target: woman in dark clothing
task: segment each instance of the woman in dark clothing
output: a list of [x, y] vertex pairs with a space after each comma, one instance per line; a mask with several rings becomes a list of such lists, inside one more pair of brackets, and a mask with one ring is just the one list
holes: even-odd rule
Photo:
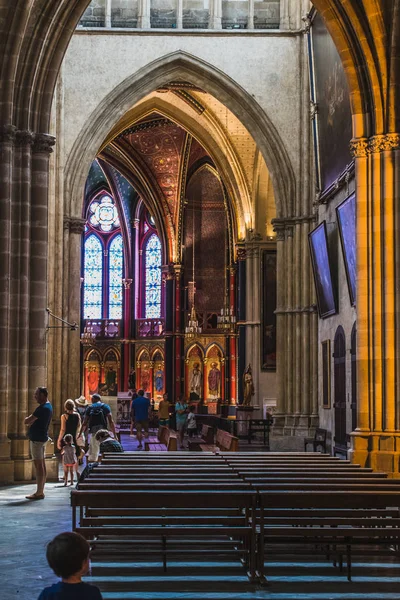
[[[79, 431], [81, 427], [81, 419], [79, 413], [76, 411], [74, 401], [69, 398], [65, 403], [64, 407], [65, 411], [61, 416], [60, 428], [60, 433], [58, 439], [57, 446], [60, 451], [63, 446], [63, 439], [66, 434], [71, 434], [73, 438], [73, 443], [76, 449], [77, 457], [79, 459], [78, 455], [80, 448], [77, 443], [76, 438]], [[76, 464], [76, 472], [78, 477], [78, 461]]]

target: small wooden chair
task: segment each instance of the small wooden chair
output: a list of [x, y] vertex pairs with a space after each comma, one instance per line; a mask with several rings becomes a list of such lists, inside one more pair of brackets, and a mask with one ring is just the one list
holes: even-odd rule
[[327, 430], [325, 429], [317, 428], [313, 438], [304, 438], [304, 451], [307, 451], [307, 444], [313, 444], [313, 451], [317, 453], [317, 448], [320, 447], [323, 452], [326, 453], [326, 444]]

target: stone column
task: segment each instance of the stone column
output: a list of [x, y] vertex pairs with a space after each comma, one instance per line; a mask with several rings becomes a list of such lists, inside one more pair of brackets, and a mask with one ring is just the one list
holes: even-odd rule
[[314, 225], [315, 216], [290, 217], [286, 219], [275, 219], [273, 223], [277, 236], [277, 358], [277, 385], [278, 389], [277, 410], [274, 419], [274, 434], [295, 435], [299, 436], [306, 435], [317, 425], [317, 407], [315, 403], [317, 380], [314, 362], [317, 345], [317, 328], [315, 306], [311, 302], [311, 274], [308, 246], [308, 233]]
[[237, 399], [239, 404], [243, 403], [243, 393], [242, 378], [246, 365], [246, 329], [245, 325], [246, 317], [246, 282], [247, 278], [246, 255], [246, 249], [241, 246], [237, 248], [238, 272], [238, 283], [237, 306], [238, 334], [238, 356], [236, 376], [237, 382]]
[[138, 16], [137, 27], [143, 29], [150, 29], [151, 25], [150, 18], [150, 0], [139, 0], [138, 7]]
[[182, 29], [183, 27], [183, 0], [177, 0], [177, 17], [176, 28], [178, 29]]
[[106, 0], [105, 9], [105, 27], [107, 28], [111, 28], [112, 26], [112, 14], [111, 10], [112, 4], [112, 0]]
[[[28, 381], [29, 389], [28, 400], [30, 404], [28, 412], [35, 408], [33, 393], [37, 386], [46, 385], [46, 364], [47, 286], [48, 214], [49, 166], [49, 161], [55, 142], [55, 138], [49, 134], [37, 133], [32, 148], [31, 218], [30, 259], [30, 301], [29, 324], [29, 360]], [[53, 460], [54, 450], [54, 445], [48, 442], [46, 451], [48, 479], [58, 479], [58, 461]]]
[[[261, 360], [260, 353], [260, 335], [261, 319], [260, 286], [260, 274], [261, 270], [260, 261], [260, 245], [259, 234], [254, 234], [254, 240], [246, 244], [247, 266], [248, 271], [247, 278], [246, 307], [246, 365], [250, 363], [252, 368], [253, 380], [255, 390], [255, 394], [253, 404], [262, 408], [262, 399], [260, 396], [260, 386], [259, 377]], [[257, 289], [257, 293], [253, 292]]]
[[66, 398], [76, 398], [80, 396], [81, 392], [80, 355], [80, 346], [81, 282], [82, 238], [86, 220], [79, 217], [70, 216], [64, 218], [64, 245], [65, 249], [64, 264], [65, 281], [68, 282], [64, 289], [64, 297], [63, 318], [72, 323], [76, 322], [78, 326], [77, 331], [72, 331], [67, 327], [62, 330], [63, 336], [63, 356], [62, 363], [66, 368], [59, 367], [63, 370], [62, 391]]
[[8, 371], [9, 361], [10, 289], [11, 249], [11, 227], [12, 183], [12, 169], [16, 128], [10, 124], [0, 129], [0, 152], [2, 159], [0, 163], [0, 225], [1, 229], [0, 244], [0, 366], [0, 483], [12, 482], [14, 478], [14, 462], [10, 459], [11, 445], [7, 436], [8, 426], [8, 411], [10, 400], [8, 385], [9, 375]]
[[399, 397], [399, 321], [400, 297], [398, 290], [400, 267], [399, 245], [400, 241], [400, 191], [398, 183], [400, 176], [400, 133], [392, 133], [368, 138], [359, 138], [352, 140], [351, 147], [355, 157], [356, 171], [357, 243], [357, 427], [351, 436], [351, 458], [355, 462], [391, 473], [399, 478], [400, 442], [399, 422], [400, 418]]
[[249, 0], [248, 7], [248, 18], [247, 29], [250, 30], [254, 29], [254, 0]]
[[208, 29], [222, 29], [222, 0], [210, 0], [210, 5], [209, 20]]

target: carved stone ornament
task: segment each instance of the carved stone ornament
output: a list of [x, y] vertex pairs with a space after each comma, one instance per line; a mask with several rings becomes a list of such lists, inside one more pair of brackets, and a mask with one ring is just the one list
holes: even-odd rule
[[81, 234], [84, 232], [85, 223], [86, 223], [85, 219], [84, 219], [77, 217], [70, 217], [65, 215], [64, 218], [64, 229], [68, 230], [72, 233]]
[[310, 101], [310, 117], [313, 121], [318, 113], [318, 104], [312, 101]]
[[13, 143], [15, 140], [17, 129], [15, 126], [10, 124], [11, 125], [5, 125], [1, 127], [0, 128], [0, 143]]
[[49, 134], [39, 133], [34, 135], [34, 141], [32, 151], [36, 153], [41, 153], [50, 154], [54, 151], [52, 147], [55, 145], [56, 140], [54, 136]]
[[15, 141], [16, 145], [21, 146], [28, 146], [33, 144], [34, 143], [35, 135], [29, 130], [17, 130], [15, 136]]
[[370, 138], [369, 143], [370, 153], [377, 153], [385, 151], [389, 151], [399, 149], [400, 145], [400, 134], [393, 133], [391, 134], [381, 135], [377, 135]]
[[242, 261], [246, 260], [246, 253], [247, 255], [246, 249], [242, 247], [238, 247], [237, 250], [237, 259], [238, 261]]
[[132, 283], [132, 279], [128, 279], [124, 278], [123, 280], [122, 278], [122, 282], [124, 286], [125, 291], [126, 290], [130, 289], [130, 287]]
[[285, 231], [285, 226], [283, 225], [274, 224], [274, 228], [273, 229], [276, 234], [276, 240], [279, 241], [284, 241], [286, 237]]
[[307, 14], [302, 16], [302, 20], [304, 24], [303, 30], [301, 31], [305, 34], [308, 34], [310, 30], [312, 25], [312, 21], [310, 18], [309, 14]]
[[350, 151], [354, 158], [364, 158], [368, 156], [369, 152], [369, 142], [368, 138], [353, 138], [350, 142]]

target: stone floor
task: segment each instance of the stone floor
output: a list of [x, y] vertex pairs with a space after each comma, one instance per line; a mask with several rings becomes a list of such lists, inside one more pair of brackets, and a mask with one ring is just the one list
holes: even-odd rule
[[[159, 600], [251, 600], [255, 599], [276, 600], [304, 599], [309, 600], [400, 600], [400, 563], [399, 559], [368, 558], [353, 561], [353, 582], [347, 582], [345, 571], [341, 573], [324, 559], [316, 560], [299, 551], [295, 556], [274, 557], [265, 565], [269, 584], [266, 588], [250, 584], [240, 563], [232, 560], [213, 562], [186, 560], [184, 555], [169, 562], [167, 572], [163, 572], [161, 562], [132, 562], [125, 555], [112, 564], [98, 562], [92, 565], [91, 577], [85, 578], [102, 588], [104, 600]], [[69, 504], [70, 488], [64, 488], [61, 483], [47, 483], [44, 501], [30, 502], [24, 496], [34, 490], [33, 484], [0, 488], [1, 533], [0, 540], [0, 600], [36, 600], [42, 588], [56, 581], [45, 560], [45, 545], [58, 533], [71, 529], [71, 516]], [[131, 437], [125, 445], [134, 449], [138, 443]]]

